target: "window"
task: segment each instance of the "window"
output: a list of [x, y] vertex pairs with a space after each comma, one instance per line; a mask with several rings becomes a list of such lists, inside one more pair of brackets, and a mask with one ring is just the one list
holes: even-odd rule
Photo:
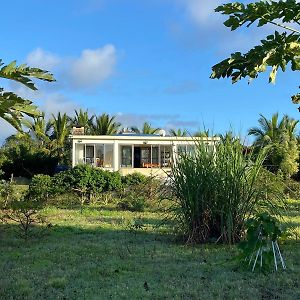
[[75, 163], [76, 165], [82, 163], [89, 164], [94, 166], [97, 167], [112, 168], [113, 166], [113, 144], [78, 144], [80, 145], [75, 144]]
[[141, 150], [141, 161], [142, 167], [145, 167], [146, 165], [151, 163], [151, 148], [149, 147], [142, 147]]
[[113, 166], [113, 144], [104, 144], [104, 160], [103, 167], [108, 168], [112, 168]]
[[152, 146], [152, 165], [158, 167], [159, 167], [159, 147], [157, 146]]
[[121, 167], [132, 167], [132, 146], [122, 146], [121, 155]]
[[171, 146], [167, 145], [169, 146], [160, 146], [161, 163], [161, 167], [171, 167], [172, 161], [172, 146], [170, 145]]
[[95, 147], [94, 145], [86, 145], [85, 148], [85, 163], [88, 164], [94, 165], [94, 161]]
[[178, 145], [177, 147], [177, 151], [178, 155], [186, 154], [186, 145]]
[[177, 153], [179, 156], [183, 154], [185, 154], [194, 155], [195, 153], [195, 145], [185, 144], [181, 145], [178, 145], [177, 148]]
[[96, 166], [99, 167], [103, 167], [104, 165], [104, 144], [96, 144]]
[[84, 144], [75, 144], [75, 165], [82, 164], [84, 163]]

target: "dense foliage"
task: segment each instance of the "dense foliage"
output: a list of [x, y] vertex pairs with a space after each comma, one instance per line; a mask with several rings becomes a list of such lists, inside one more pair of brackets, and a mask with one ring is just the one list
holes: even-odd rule
[[[243, 234], [245, 223], [249, 215], [266, 206], [269, 201], [275, 201], [281, 198], [282, 194], [280, 189], [266, 181], [262, 182], [262, 174], [267, 175], [263, 170], [263, 163], [267, 153], [262, 150], [255, 157], [249, 152], [246, 156], [243, 152], [243, 146], [238, 142], [225, 141], [216, 146], [215, 152], [207, 148], [205, 144], [199, 143], [194, 156], [182, 155], [172, 170], [170, 183], [176, 200], [173, 209], [174, 215], [179, 225], [179, 229], [188, 243], [192, 243], [212, 241], [218, 241], [226, 243], [234, 243], [240, 240]], [[269, 182], [274, 182], [275, 178]]]
[[259, 127], [253, 127], [249, 129], [248, 133], [256, 138], [253, 145], [256, 150], [264, 147], [268, 147], [269, 153], [264, 163], [264, 164], [270, 171], [281, 174], [284, 178], [288, 178], [297, 173], [298, 169], [299, 148], [296, 133], [296, 127], [299, 121], [294, 120], [286, 115], [280, 120], [279, 119], [278, 113], [272, 115], [272, 117], [269, 121], [263, 114], [259, 119]]
[[27, 136], [14, 136], [9, 139], [0, 150], [0, 157], [3, 157], [0, 160], [0, 168], [2, 169], [4, 178], [8, 179], [12, 175], [15, 177], [20, 177], [18, 176], [29, 178], [36, 174], [46, 174], [53, 175], [56, 164], [57, 165], [58, 161], [57, 157], [52, 155], [50, 151], [44, 147], [41, 147], [34, 141]]

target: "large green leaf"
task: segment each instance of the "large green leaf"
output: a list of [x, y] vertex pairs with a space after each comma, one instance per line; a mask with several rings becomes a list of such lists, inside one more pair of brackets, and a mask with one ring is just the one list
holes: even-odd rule
[[[24, 116], [35, 117], [40, 115], [40, 113], [30, 100], [21, 97], [12, 92], [5, 91], [0, 86], [0, 118], [2, 118], [8, 122], [19, 131], [22, 131], [22, 126], [21, 121]], [[0, 58], [0, 77], [7, 79], [16, 81], [24, 85], [33, 90], [38, 90], [31, 78], [36, 78], [45, 81], [54, 81], [53, 75], [47, 71], [37, 68], [31, 68], [24, 64], [17, 66], [15, 61], [14, 61], [7, 65], [4, 64]]]

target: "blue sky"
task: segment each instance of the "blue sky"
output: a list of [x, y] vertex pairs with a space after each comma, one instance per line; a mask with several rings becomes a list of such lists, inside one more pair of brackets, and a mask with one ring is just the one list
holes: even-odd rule
[[[213, 12], [213, 8], [224, 1], [216, 0], [68, 0], [62, 1], [12, 0], [2, 3], [2, 33], [1, 58], [7, 63], [15, 59], [20, 63], [26, 62], [30, 65], [44, 68], [51, 71], [58, 81], [52, 84], [38, 83], [39, 92], [33, 93], [15, 84], [5, 83], [7, 87], [31, 99], [50, 115], [59, 111], [71, 114], [75, 109], [82, 108], [98, 114], [105, 112], [116, 115], [125, 126], [139, 126], [145, 121], [149, 121], [152, 125], [167, 128], [186, 128], [191, 132], [206, 127], [218, 133], [233, 128], [236, 132], [245, 134], [248, 128], [256, 125], [260, 112], [268, 117], [277, 112], [298, 118], [299, 114], [296, 106], [291, 103], [290, 96], [296, 92], [299, 84], [296, 73], [288, 72], [284, 74], [279, 73], [276, 85], [268, 85], [266, 74], [249, 84], [245, 81], [232, 85], [229, 79], [217, 80], [209, 79], [212, 65], [227, 57], [232, 51], [246, 51], [274, 29], [270, 26], [266, 28], [253, 28], [231, 32], [221, 24], [225, 18]], [[14, 131], [1, 121], [1, 140]]]

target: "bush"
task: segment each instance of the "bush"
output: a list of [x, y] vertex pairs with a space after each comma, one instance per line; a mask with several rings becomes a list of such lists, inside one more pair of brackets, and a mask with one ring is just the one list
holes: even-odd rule
[[19, 236], [27, 240], [32, 235], [38, 233], [34, 229], [35, 225], [39, 224], [44, 223], [44, 219], [40, 216], [39, 212], [44, 206], [46, 202], [44, 197], [34, 197], [28, 191], [19, 198], [15, 197], [12, 191], [8, 201], [0, 201], [1, 216], [1, 220], [5, 222], [8, 221], [12, 221], [17, 224], [18, 232]]
[[50, 194], [51, 196], [54, 192], [53, 182], [52, 178], [48, 175], [39, 174], [34, 176], [29, 186], [29, 193], [31, 197], [45, 199], [45, 201], [48, 201]]
[[12, 202], [12, 200], [14, 196], [14, 184], [8, 181], [2, 180], [0, 182], [0, 192], [1, 204], [0, 208], [2, 207], [6, 207], [11, 200]]
[[146, 183], [149, 178], [142, 174], [137, 172], [130, 174], [122, 177], [122, 183], [124, 187], [132, 186], [133, 185], [137, 185], [142, 183]]
[[105, 171], [99, 170], [102, 171], [104, 176], [105, 182], [103, 189], [104, 192], [113, 191], [120, 189], [122, 186], [122, 178], [119, 172], [115, 172]]
[[127, 197], [123, 199], [118, 202], [117, 207], [122, 210], [126, 210], [136, 212], [134, 211], [140, 212], [144, 212], [147, 207], [148, 206], [144, 197], [135, 195], [133, 192], [132, 194], [128, 195], [127, 196]]
[[283, 196], [279, 189], [273, 187], [266, 184], [261, 184], [261, 180], [260, 176], [263, 169], [263, 164], [266, 154], [263, 150], [255, 157], [250, 153], [245, 156], [243, 153], [243, 146], [237, 141], [232, 143], [228, 141], [216, 145], [216, 150], [209, 150], [204, 143], [199, 142], [194, 155], [182, 155], [178, 160], [176, 166], [173, 167], [170, 178], [170, 186], [175, 198], [174, 205], [172, 209], [179, 226], [180, 233], [183, 234], [188, 243], [194, 243], [212, 241], [218, 241], [226, 243], [234, 243], [240, 240], [244, 230], [245, 223], [248, 217], [270, 201], [270, 199], [279, 199]]
[[83, 202], [87, 201], [99, 196], [100, 193], [111, 191], [115, 190], [120, 188], [122, 184], [120, 174], [117, 172], [111, 172], [100, 169], [94, 168], [88, 165], [78, 165], [72, 169], [56, 174], [53, 178], [53, 183], [55, 187], [57, 193], [75, 192], [79, 194]]
[[160, 181], [150, 177], [147, 177], [145, 182], [143, 178], [141, 183], [134, 185], [134, 184], [124, 187], [118, 191], [117, 196], [119, 197], [119, 201], [117, 206], [121, 209], [133, 211], [143, 211], [147, 208], [153, 206], [158, 199], [160, 195], [160, 189], [161, 183]]

